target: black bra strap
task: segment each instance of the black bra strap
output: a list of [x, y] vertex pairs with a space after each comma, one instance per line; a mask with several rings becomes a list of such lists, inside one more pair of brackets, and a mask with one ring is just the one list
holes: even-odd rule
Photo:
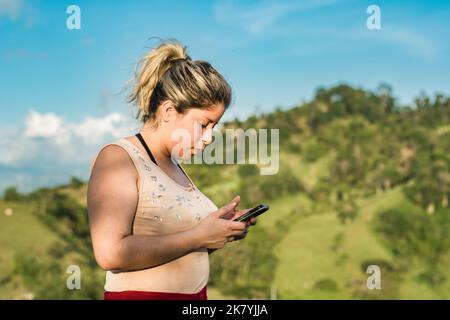
[[151, 160], [157, 165], [157, 163], [154, 157], [145, 141], [140, 133], [137, 133], [135, 136], [139, 139], [141, 143], [144, 147]]
[[[144, 147], [148, 154], [151, 160], [157, 165], [157, 163], [154, 157], [145, 141], [140, 133], [137, 133], [135, 136], [139, 139], [141, 143]], [[180, 165], [181, 164], [177, 163], [178, 166], [183, 173], [190, 182], [191, 182], [189, 178], [186, 173]]]

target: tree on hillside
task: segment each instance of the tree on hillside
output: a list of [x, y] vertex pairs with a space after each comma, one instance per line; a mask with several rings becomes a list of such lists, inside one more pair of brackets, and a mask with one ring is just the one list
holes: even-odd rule
[[12, 186], [7, 188], [6, 188], [4, 192], [3, 199], [5, 201], [12, 201], [12, 202], [16, 201], [20, 201], [23, 199], [23, 195], [18, 191], [16, 187]]
[[74, 176], [72, 176], [70, 180], [69, 186], [73, 188], [77, 189], [85, 184], [84, 183], [84, 182], [78, 178]]
[[348, 198], [338, 202], [336, 208], [336, 210], [337, 216], [341, 223], [345, 225], [346, 224], [352, 222], [356, 217], [358, 213], [358, 210], [356, 205], [354, 201], [351, 197], [348, 197]]
[[430, 146], [427, 151], [419, 153], [414, 159], [412, 165], [412, 169], [414, 174], [414, 178], [410, 184], [403, 191], [410, 200], [425, 209], [430, 213], [434, 212], [436, 208], [447, 208], [450, 195], [450, 155], [448, 151], [450, 147], [450, 132], [432, 141]]
[[392, 91], [388, 85], [384, 84], [380, 85], [378, 94], [361, 89], [357, 89], [345, 84], [341, 84], [327, 89], [323, 88], [319, 88], [316, 92], [314, 101], [318, 107], [321, 103], [325, 105], [327, 110], [327, 116], [322, 112], [323, 108], [317, 108], [317, 112], [313, 115], [312, 122], [316, 127], [318, 123], [327, 123], [336, 118], [345, 116], [358, 114], [363, 116], [371, 123], [381, 120], [386, 114], [393, 111], [395, 104], [394, 99], [391, 95]]
[[385, 83], [380, 83], [382, 84], [379, 84], [376, 90], [376, 94], [380, 97], [381, 103], [381, 108], [388, 114], [393, 112], [396, 108], [395, 103], [395, 99], [393, 96], [393, 90], [391, 86], [389, 84]]

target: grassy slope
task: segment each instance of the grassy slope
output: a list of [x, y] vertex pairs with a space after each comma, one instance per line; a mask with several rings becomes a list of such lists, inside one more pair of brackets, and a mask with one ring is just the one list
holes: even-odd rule
[[[350, 299], [352, 290], [347, 286], [353, 281], [365, 281], [369, 275], [364, 274], [361, 269], [361, 262], [371, 259], [382, 259], [388, 261], [393, 259], [390, 253], [380, 242], [378, 238], [370, 228], [369, 223], [375, 214], [389, 207], [410, 206], [414, 210], [412, 206], [404, 197], [398, 188], [366, 200], [360, 204], [361, 208], [358, 218], [352, 224], [342, 225], [337, 219], [335, 213], [328, 212], [299, 219], [289, 232], [279, 244], [276, 250], [280, 261], [276, 273], [274, 284], [283, 298], [292, 299]], [[439, 299], [446, 296], [437, 294], [424, 285], [417, 282], [416, 276], [421, 269], [421, 265], [414, 265], [400, 286], [400, 294], [402, 299]], [[342, 249], [347, 255], [345, 262], [337, 265], [337, 254], [331, 250], [334, 238], [340, 232], [344, 234]], [[335, 292], [330, 292], [314, 289], [315, 281], [326, 278], [333, 279], [338, 285], [339, 289]]]
[[[342, 225], [336, 217], [335, 212], [327, 212], [300, 219], [296, 223], [291, 230], [279, 244], [277, 250], [277, 255], [280, 261], [276, 274], [275, 284], [282, 296], [288, 298], [297, 298], [306, 299], [321, 298], [328, 299], [351, 298], [351, 292], [345, 288], [353, 280], [361, 280], [364, 275], [361, 273], [360, 266], [363, 261], [372, 258], [390, 259], [390, 255], [379, 243], [373, 234], [369, 231], [366, 216], [371, 210], [362, 210], [359, 217], [352, 224]], [[345, 236], [342, 245], [342, 252], [347, 253], [347, 258], [343, 264], [337, 264], [338, 256], [332, 249], [334, 239], [339, 232]], [[333, 279], [338, 285], [339, 290], [335, 293], [315, 290], [314, 285], [319, 279]]]
[[[33, 208], [30, 204], [24, 203], [8, 203], [0, 200], [0, 246], [1, 250], [0, 261], [0, 299], [7, 299], [19, 297], [21, 289], [19, 283], [13, 278], [6, 280], [11, 274], [12, 269], [14, 265], [14, 257], [17, 255], [32, 255], [36, 257], [44, 257], [44, 254], [49, 246], [58, 241], [58, 237], [50, 230], [43, 225], [32, 213]], [[4, 214], [6, 208], [12, 208], [14, 213], [9, 217]]]

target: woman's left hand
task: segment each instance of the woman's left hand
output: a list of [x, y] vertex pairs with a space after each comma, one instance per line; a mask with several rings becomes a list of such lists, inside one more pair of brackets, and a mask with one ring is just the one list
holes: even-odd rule
[[[250, 226], [254, 226], [257, 222], [257, 218], [255, 217], [253, 217], [247, 221], [246, 222], [247, 225], [242, 235], [234, 237], [235, 238], [231, 239], [229, 240], [232, 241], [241, 240], [245, 238], [248, 232]], [[236, 210], [234, 211], [234, 215], [231, 216], [231, 214], [227, 216], [224, 216], [224, 218], [232, 220], [235, 219], [244, 214], [252, 208], [248, 208], [250, 209]]]

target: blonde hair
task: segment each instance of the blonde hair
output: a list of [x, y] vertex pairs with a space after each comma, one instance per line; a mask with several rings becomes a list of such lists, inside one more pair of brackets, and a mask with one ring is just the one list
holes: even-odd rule
[[193, 61], [187, 53], [186, 47], [176, 40], [164, 41], [141, 58], [138, 62], [134, 76], [128, 83], [132, 83], [132, 90], [128, 96], [128, 102], [135, 104], [138, 110], [136, 117], [144, 123], [151, 121], [153, 126], [157, 126], [156, 112], [160, 104], [168, 99], [173, 102], [177, 112], [184, 114], [188, 109], [193, 108], [207, 109], [213, 105], [223, 103], [225, 109], [229, 107], [232, 95], [231, 88], [223, 76], [206, 61], [198, 60]]

